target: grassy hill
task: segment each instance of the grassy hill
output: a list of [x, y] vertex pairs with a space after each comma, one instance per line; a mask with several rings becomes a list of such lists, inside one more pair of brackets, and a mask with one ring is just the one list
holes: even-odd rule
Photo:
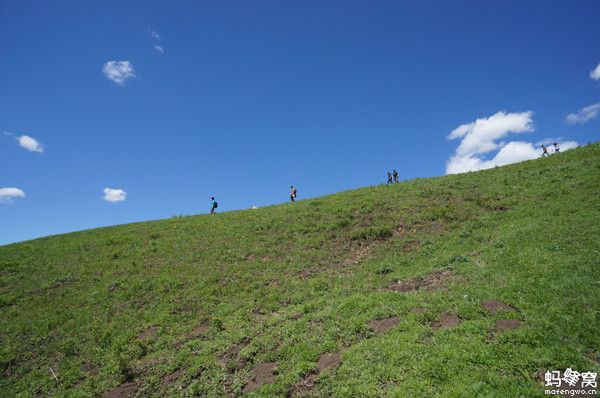
[[252, 210], [178, 218], [90, 230], [0, 247], [0, 397], [59, 396], [64, 397], [189, 396], [319, 396], [354, 397], [377, 396], [543, 396], [539, 372], [569, 368], [600, 372], [600, 144], [595, 144], [558, 155], [486, 171], [359, 189], [320, 198]]

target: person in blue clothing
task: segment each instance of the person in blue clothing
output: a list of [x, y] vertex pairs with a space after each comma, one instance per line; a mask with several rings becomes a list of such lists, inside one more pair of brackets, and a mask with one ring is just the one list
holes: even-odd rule
[[214, 197], [211, 197], [212, 202], [211, 207], [210, 213], [213, 214], [214, 214], [217, 207], [218, 207], [218, 203], [216, 201]]

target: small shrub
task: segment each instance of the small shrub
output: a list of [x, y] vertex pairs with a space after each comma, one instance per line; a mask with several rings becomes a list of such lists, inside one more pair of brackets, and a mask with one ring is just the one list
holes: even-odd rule
[[368, 227], [370, 228], [361, 229], [354, 232], [351, 237], [354, 240], [365, 241], [384, 240], [389, 238], [393, 236], [392, 228], [388, 227]]
[[377, 272], [377, 274], [383, 275], [388, 274], [394, 271], [394, 270], [393, 266], [384, 264], [379, 267], [376, 272]]

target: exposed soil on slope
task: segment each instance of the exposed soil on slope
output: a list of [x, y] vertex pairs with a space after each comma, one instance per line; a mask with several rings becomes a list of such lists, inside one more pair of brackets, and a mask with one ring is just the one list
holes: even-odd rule
[[514, 330], [522, 326], [522, 321], [513, 319], [506, 319], [502, 320], [498, 320], [495, 325], [495, 331], [502, 332], [500, 331]]
[[124, 384], [104, 394], [102, 398], [127, 398], [134, 397], [138, 389], [138, 384], [135, 382], [129, 382]]
[[454, 314], [446, 313], [442, 313], [438, 318], [438, 320], [432, 323], [432, 328], [436, 329], [447, 328], [451, 328], [456, 326], [462, 322], [462, 319], [458, 316]]
[[182, 371], [183, 370], [179, 369], [174, 372], [164, 377], [161, 385], [163, 389], [168, 387], [173, 384], [180, 378]]
[[288, 392], [288, 397], [296, 397], [308, 395], [315, 386], [317, 382], [319, 374], [323, 371], [337, 367], [341, 361], [341, 357], [339, 353], [324, 353], [319, 359], [317, 363], [317, 370], [306, 376], [292, 387]]
[[516, 312], [520, 311], [516, 308], [512, 306], [496, 300], [489, 300], [491, 301], [486, 301], [481, 304], [481, 306], [485, 309], [489, 311], [493, 314], [495, 314], [500, 311], [504, 310], [505, 311], [511, 311]]
[[152, 326], [147, 329], [138, 335], [138, 339], [143, 340], [148, 340], [154, 338], [158, 333], [158, 327], [154, 326]]
[[379, 320], [374, 320], [369, 323], [368, 326], [371, 329], [376, 333], [382, 333], [392, 328], [397, 325], [400, 321], [400, 317], [393, 317]]
[[274, 382], [275, 378], [275, 372], [277, 365], [275, 362], [267, 362], [265, 363], [259, 363], [251, 372], [251, 378], [245, 386], [244, 385], [243, 391], [244, 393], [251, 392], [256, 390], [265, 384], [270, 384]]
[[444, 288], [455, 275], [453, 271], [449, 270], [440, 270], [431, 273], [424, 277], [420, 277], [407, 280], [400, 280], [391, 282], [388, 286], [388, 290], [402, 293], [423, 290], [430, 290], [428, 291]]

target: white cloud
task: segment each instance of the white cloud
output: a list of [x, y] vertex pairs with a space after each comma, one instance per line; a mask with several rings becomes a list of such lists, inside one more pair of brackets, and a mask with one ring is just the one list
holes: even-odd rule
[[103, 190], [104, 194], [103, 199], [109, 202], [114, 203], [122, 201], [124, 201], [126, 198], [127, 193], [122, 189], [108, 188], [108, 187]]
[[134, 68], [132, 64], [128, 61], [112, 61], [112, 60], [105, 63], [102, 69], [105, 76], [110, 80], [122, 86], [126, 80], [132, 78], [136, 77]]
[[596, 118], [600, 113], [600, 103], [596, 103], [591, 105], [584, 107], [574, 113], [568, 114], [564, 120], [569, 124], [583, 124], [590, 120]]
[[150, 35], [156, 40], [160, 40], [161, 38], [161, 37], [158, 33], [151, 29], [149, 29]]
[[[511, 133], [524, 133], [534, 131], [533, 112], [511, 113], [499, 112], [489, 117], [478, 119], [474, 122], [459, 126], [450, 133], [447, 138], [452, 139], [463, 138], [455, 153], [447, 163], [446, 174], [452, 174], [487, 169], [536, 158], [541, 155], [539, 145], [521, 141], [502, 142], [498, 141]], [[577, 143], [573, 141], [564, 141], [554, 138], [545, 140], [542, 142], [551, 143], [557, 142], [563, 151], [576, 147]], [[485, 155], [496, 150], [498, 151], [491, 159], [487, 159]]]
[[148, 30], [150, 34], [154, 40], [155, 41], [153, 47], [158, 53], [162, 54], [166, 53], [165, 52], [164, 46], [160, 45], [161, 36], [155, 31], [149, 28]]
[[558, 143], [561, 151], [564, 151], [576, 148], [580, 145], [575, 141], [559, 141]]
[[551, 151], [553, 143], [558, 143], [561, 151], [569, 150], [570, 149], [574, 149], [580, 145], [575, 141], [566, 141], [561, 137], [551, 137], [549, 138], [545, 138], [542, 140], [535, 143], [535, 147], [539, 148], [542, 144], [547, 146]]
[[12, 203], [14, 198], [25, 198], [26, 196], [24, 192], [20, 189], [12, 187], [7, 187], [5, 188], [0, 188], [0, 204], [8, 204]]
[[594, 80], [600, 80], [600, 63], [599, 63], [594, 70], [591, 71], [589, 76]]
[[541, 152], [534, 147], [531, 143], [519, 141], [512, 141], [503, 146], [494, 157], [494, 158], [488, 161], [485, 168], [489, 168], [497, 166], [501, 166], [513, 163], [515, 163], [539, 157]]
[[22, 135], [18, 137], [16, 137], [16, 138], [19, 143], [20, 146], [25, 149], [32, 152], [37, 152], [41, 153], [44, 151], [44, 147], [35, 139], [32, 137], [26, 135]]
[[[542, 152], [539, 145], [520, 141], [512, 141], [503, 145], [497, 153], [492, 159], [488, 160], [476, 156], [460, 157], [454, 157], [448, 162], [446, 174], [454, 174], [488, 169], [537, 158], [541, 156]], [[558, 141], [554, 139], [547, 139], [542, 142], [547, 146], [550, 153], [553, 153], [552, 143], [557, 142], [561, 152], [578, 147], [578, 143], [574, 141]]]
[[469, 156], [487, 153], [498, 148], [499, 144], [495, 141], [511, 133], [521, 133], [533, 131], [534, 127], [532, 118], [533, 112], [511, 113], [506, 113], [501, 111], [487, 118], [478, 119], [474, 122], [468, 124], [464, 124], [455, 129], [449, 134], [448, 139], [463, 138], [456, 152], [456, 156]]

